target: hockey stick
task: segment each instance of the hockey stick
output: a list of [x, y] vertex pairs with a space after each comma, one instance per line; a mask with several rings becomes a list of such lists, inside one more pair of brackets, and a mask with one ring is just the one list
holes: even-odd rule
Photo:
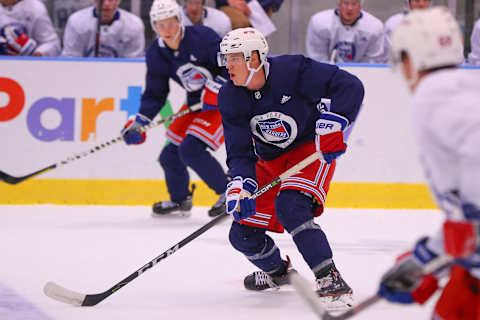
[[[335, 316], [331, 314], [326, 310], [324, 305], [319, 301], [319, 297], [315, 291], [311, 287], [310, 283], [296, 272], [295, 272], [290, 275], [290, 280], [292, 284], [301, 297], [305, 300], [315, 314], [317, 315], [318, 319], [327, 320], [345, 320], [350, 318], [364, 310], [382, 299], [380, 296], [376, 295], [371, 296], [349, 310], [341, 314]], [[452, 258], [448, 256], [441, 256], [422, 267], [422, 274], [429, 274], [439, 269], [452, 262]]]
[[[13, 176], [6, 173], [0, 170], [0, 180], [5, 182], [9, 184], [17, 184], [25, 180], [49, 171], [54, 169], [61, 165], [65, 165], [70, 163], [74, 161], [85, 157], [98, 151], [102, 150], [123, 140], [123, 136], [119, 136], [111, 140], [100, 144], [93, 147], [89, 150], [69, 157], [61, 162], [53, 164], [47, 167], [26, 175], [18, 177]], [[201, 108], [201, 104], [200, 103], [193, 105], [189, 108], [171, 115], [164, 119], [149, 123], [141, 128], [142, 132], [160, 125], [168, 121], [170, 121], [189, 113], [193, 111], [197, 111]]]
[[[50, 281], [44, 287], [44, 293], [51, 298], [62, 302], [76, 306], [94, 306], [108, 297], [161, 261], [171, 255], [218, 223], [226, 217], [228, 213], [223, 213], [212, 220], [158, 256], [124, 279], [119, 282], [109, 289], [101, 293], [95, 294], [82, 294], [68, 289]], [[279, 176], [253, 194], [251, 198], [257, 198], [271, 189], [282, 181], [319, 159], [318, 153], [314, 153], [283, 173]]]
[[102, 15], [102, 11], [104, 0], [99, 0], [98, 12], [97, 23], [96, 35], [95, 40], [94, 57], [98, 57], [99, 55], [100, 43], [101, 25]]

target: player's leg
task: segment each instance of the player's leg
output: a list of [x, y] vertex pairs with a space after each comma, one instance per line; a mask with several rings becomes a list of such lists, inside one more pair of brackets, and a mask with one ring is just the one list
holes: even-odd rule
[[192, 192], [188, 191], [189, 181], [189, 176], [186, 165], [182, 161], [179, 154], [177, 146], [170, 142], [162, 151], [158, 160], [164, 171], [167, 188], [171, 198], [171, 201], [160, 201], [155, 203], [152, 208], [154, 216], [157, 215], [164, 215], [174, 213], [178, 213], [182, 215], [188, 216], [192, 207]]
[[480, 279], [477, 279], [470, 275], [467, 270], [459, 266], [454, 266], [451, 271], [450, 279], [444, 289], [435, 307], [433, 319], [456, 320], [460, 319], [465, 320], [480, 320]]
[[[192, 207], [192, 195], [193, 191], [188, 191], [189, 181], [189, 176], [186, 166], [182, 161], [180, 157], [178, 147], [184, 138], [187, 128], [196, 117], [192, 112], [181, 117], [175, 119], [169, 126], [167, 130], [167, 137], [170, 142], [162, 151], [158, 160], [164, 171], [167, 187], [171, 200], [169, 201], [161, 201], [154, 203], [153, 208], [153, 216], [160, 216], [173, 213], [188, 216]], [[184, 105], [179, 111], [185, 110], [188, 106]]]
[[[300, 172], [286, 179], [282, 183], [279, 194], [276, 199], [276, 216], [285, 229], [291, 234], [298, 249], [316, 277], [317, 285], [317, 293], [335, 308], [335, 301], [341, 300], [338, 306], [351, 305], [352, 299], [352, 289], [344, 280], [333, 262], [331, 249], [326, 235], [320, 226], [314, 222], [314, 216], [322, 212], [324, 203], [335, 168], [335, 162], [330, 165], [317, 161]], [[290, 166], [316, 151], [313, 143], [306, 143], [284, 156], [288, 159], [287, 166]]]
[[263, 271], [256, 271], [245, 277], [244, 282], [245, 289], [258, 291], [272, 288], [276, 288], [280, 286], [288, 283], [288, 279], [287, 272], [291, 270], [289, 260], [282, 260], [280, 256], [280, 250], [275, 244], [272, 238], [266, 234], [267, 229], [260, 228], [238, 223], [234, 221], [232, 224], [229, 235], [230, 242], [234, 248], [244, 254], [247, 259]]
[[186, 130], [186, 136], [180, 146], [180, 152], [183, 162], [194, 170], [207, 185], [210, 188], [215, 191], [218, 196], [218, 200], [207, 213], [212, 217], [225, 213], [225, 191], [228, 181], [227, 176], [219, 162], [210, 153], [207, 149], [207, 147], [214, 151], [220, 148], [224, 141], [223, 130], [220, 111], [216, 110], [198, 112]]

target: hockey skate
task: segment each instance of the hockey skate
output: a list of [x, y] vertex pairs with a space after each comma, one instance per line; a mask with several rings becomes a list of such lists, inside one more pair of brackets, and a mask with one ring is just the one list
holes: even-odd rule
[[194, 183], [190, 192], [184, 200], [180, 202], [176, 202], [168, 200], [169, 201], [160, 201], [153, 204], [152, 209], [152, 217], [158, 217], [169, 216], [174, 215], [184, 217], [189, 217], [191, 214], [191, 210], [193, 205], [192, 200], [193, 192], [195, 188]]
[[269, 289], [273, 289], [278, 290], [282, 286], [290, 283], [288, 275], [295, 270], [291, 266], [290, 260], [287, 255], [287, 260], [282, 262], [282, 266], [278, 269], [268, 273], [263, 271], [256, 271], [249, 275], [245, 277], [244, 281], [244, 285], [247, 290], [258, 291]]
[[216, 203], [209, 209], [208, 214], [211, 217], [215, 217], [225, 213], [226, 211], [226, 198], [225, 193], [222, 193], [219, 197]]
[[340, 310], [352, 307], [353, 301], [353, 296], [352, 298], [353, 291], [343, 279], [333, 262], [316, 273], [317, 293], [322, 303], [329, 310]]

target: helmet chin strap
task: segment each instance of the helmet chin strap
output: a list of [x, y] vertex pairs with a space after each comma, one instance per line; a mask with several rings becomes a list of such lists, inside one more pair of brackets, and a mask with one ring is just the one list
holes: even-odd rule
[[181, 34], [182, 33], [184, 28], [183, 24], [180, 23], [178, 30], [174, 37], [172, 41], [175, 42]]
[[247, 64], [247, 68], [250, 72], [248, 77], [246, 81], [243, 86], [247, 87], [249, 83], [250, 83], [252, 79], [254, 74], [257, 72], [263, 67], [264, 63], [263, 61], [256, 69], [251, 68], [249, 65], [250, 64]]

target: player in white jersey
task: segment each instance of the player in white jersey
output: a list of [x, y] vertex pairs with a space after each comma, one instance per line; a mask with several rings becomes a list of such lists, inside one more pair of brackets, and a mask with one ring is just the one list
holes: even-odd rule
[[204, 6], [206, 0], [186, 0], [182, 12], [182, 20], [185, 26], [196, 25], [203, 25], [208, 27], [214, 30], [219, 36], [221, 38], [232, 29], [231, 23], [229, 18], [226, 14], [219, 10], [211, 7]]
[[472, 64], [480, 65], [480, 18], [475, 24], [471, 37], [471, 51], [469, 55], [469, 63]]
[[63, 36], [63, 33], [67, 22], [70, 15], [77, 11], [90, 6], [94, 5], [94, 0], [53, 0], [53, 13], [52, 13], [54, 25], [59, 35]]
[[60, 42], [52, 23], [48, 15], [45, 5], [39, 0], [0, 0], [0, 55], [43, 56], [55, 56], [59, 54], [60, 50]]
[[[420, 238], [410, 252], [403, 256], [382, 278], [378, 294], [391, 302], [404, 303], [424, 303], [439, 287], [437, 281], [449, 271], [449, 281], [442, 290], [431, 319], [458, 320], [480, 320], [480, 128], [480, 82], [472, 71], [457, 68], [463, 61], [462, 37], [458, 23], [445, 6], [410, 12], [392, 33], [392, 60], [395, 67], [401, 70], [413, 95], [412, 117], [414, 130], [424, 170], [432, 193], [438, 206], [447, 216], [442, 228], [433, 236]], [[452, 262], [429, 274], [424, 274], [424, 265], [441, 262], [445, 256], [454, 258]]]
[[[99, 56], [103, 57], [118, 58], [116, 57], [129, 58], [140, 57], [144, 55], [145, 38], [144, 35], [144, 25], [141, 19], [135, 15], [118, 7], [119, 0], [104, 0], [102, 10], [102, 20], [100, 36]], [[94, 50], [96, 43], [96, 35], [98, 16], [96, 6], [91, 6], [76, 12], [69, 17], [65, 31], [64, 38], [64, 47], [62, 55], [68, 57], [90, 57], [94, 56]], [[95, 0], [97, 7], [100, 0]]]
[[338, 8], [321, 11], [315, 14], [310, 20], [307, 31], [306, 42], [306, 50], [308, 56], [318, 61], [325, 62], [346, 62], [369, 63], [381, 63], [385, 60], [383, 51], [384, 43], [383, 25], [381, 21], [369, 13], [362, 10], [363, 0], [338, 0]]
[[390, 38], [393, 30], [405, 16], [410, 11], [420, 9], [425, 9], [431, 6], [431, 0], [406, 0], [405, 6], [405, 10], [403, 12], [395, 14], [387, 19], [384, 25], [385, 39], [385, 46], [384, 50], [385, 52], [385, 56], [388, 60], [390, 48]]

